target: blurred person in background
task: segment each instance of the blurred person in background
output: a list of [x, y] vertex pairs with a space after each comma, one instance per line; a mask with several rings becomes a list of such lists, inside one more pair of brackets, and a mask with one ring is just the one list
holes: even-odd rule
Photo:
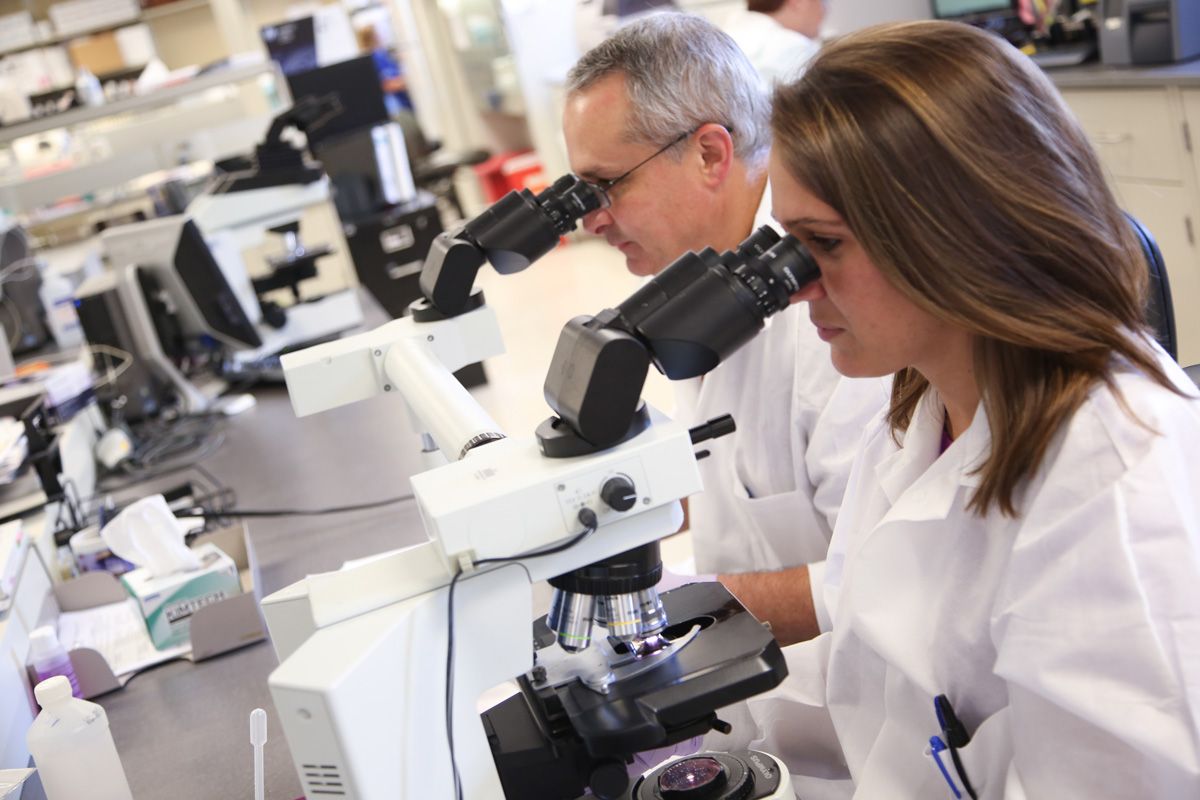
[[826, 15], [828, 0], [747, 0], [746, 7], [732, 10], [722, 22], [721, 27], [733, 37], [769, 87], [798, 78], [806, 65], [819, 49], [819, 38], [821, 27]]

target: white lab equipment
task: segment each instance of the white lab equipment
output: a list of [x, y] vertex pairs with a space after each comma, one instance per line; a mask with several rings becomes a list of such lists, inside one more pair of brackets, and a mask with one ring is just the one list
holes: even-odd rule
[[[472, 449], [469, 444], [499, 432], [460, 385], [451, 384], [450, 370], [499, 349], [493, 315], [486, 307], [424, 328], [408, 316], [374, 332], [283, 357], [298, 413], [332, 406], [335, 402], [396, 389], [427, 420], [441, 452], [459, 460], [415, 477], [412, 483], [432, 540], [360, 567], [307, 579], [303, 598], [268, 597], [263, 604], [277, 647], [305, 639], [292, 653], [280, 648], [281, 667], [271, 676], [271, 688], [307, 791], [319, 788], [322, 774], [335, 773], [348, 798], [434, 797], [453, 786], [445, 738], [429, 732], [444, 730], [444, 672], [447, 641], [449, 584], [460, 563], [515, 555], [558, 543], [580, 532], [579, 508], [593, 508], [603, 533], [564, 553], [466, 573], [456, 585], [455, 629], [468, 633], [457, 638], [454, 676], [455, 746], [466, 797], [504, 797], [475, 703], [480, 693], [533, 668], [529, 642], [532, 611], [531, 583], [657, 539], [678, 527], [682, 519], [677, 500], [699, 489], [688, 430], [662, 417], [639, 439], [590, 459], [547, 460], [532, 439], [503, 439]], [[622, 514], [604, 505], [598, 494], [607, 477], [630, 474], [638, 487], [648, 487], [650, 473], [657, 477], [634, 513]], [[298, 602], [311, 622], [307, 638], [279, 616]], [[420, 684], [396, 677], [402, 672], [424, 676]], [[442, 341], [449, 351], [441, 364], [434, 354]]]
[[42, 709], [27, 734], [28, 745], [48, 800], [132, 800], [132, 795], [109, 729], [106, 713], [100, 705], [72, 697], [70, 683], [65, 677], [57, 676], [41, 682], [35, 688], [35, 695]]
[[30, 768], [24, 768], [22, 769], [0, 769], [0, 800], [6, 800], [6, 798], [16, 798], [18, 791], [28, 778], [34, 774], [35, 770]]
[[[263, 606], [281, 662], [269, 683], [307, 793], [332, 792], [360, 800], [459, 796], [487, 800], [509, 797], [574, 798], [588, 789], [599, 798], [623, 797], [628, 785], [626, 759], [635, 752], [674, 743], [723, 725], [713, 710], [776, 685], [784, 674], [778, 644], [719, 583], [693, 584], [659, 597], [654, 587], [662, 571], [656, 541], [681, 525], [680, 499], [700, 490], [693, 444], [733, 429], [725, 420], [690, 431], [640, 403], [639, 392], [651, 359], [671, 378], [703, 374], [751, 338], [800, 285], [817, 276], [813, 260], [794, 239], [760, 230], [735, 252], [688, 254], [622, 306], [568, 322], [559, 341], [544, 391], [558, 415], [541, 424], [535, 437], [506, 438], [450, 372], [500, 350], [495, 319], [478, 295], [458, 294], [457, 266], [474, 275], [482, 248], [470, 225], [436, 257], [434, 296], [461, 313], [448, 318], [422, 302], [407, 316], [372, 332], [282, 357], [295, 411], [303, 415], [383, 393], [399, 393], [428, 441], [450, 462], [411, 478], [429, 541], [332, 573], [317, 575], [264, 599]], [[533, 582], [546, 578], [557, 589], [549, 616], [530, 630]], [[516, 677], [522, 691], [479, 715], [480, 694]], [[529, 247], [506, 248], [518, 270]], [[525, 237], [536, 248], [547, 236]]]

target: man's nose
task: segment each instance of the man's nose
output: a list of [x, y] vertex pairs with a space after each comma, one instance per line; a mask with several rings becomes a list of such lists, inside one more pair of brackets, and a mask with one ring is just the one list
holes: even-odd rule
[[612, 217], [608, 209], [600, 209], [587, 213], [582, 219], [582, 223], [585, 230], [594, 235], [602, 235], [605, 229], [612, 224]]

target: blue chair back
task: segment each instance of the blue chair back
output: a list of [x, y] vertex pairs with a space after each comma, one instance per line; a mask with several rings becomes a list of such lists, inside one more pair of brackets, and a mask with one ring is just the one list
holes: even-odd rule
[[1141, 245], [1148, 265], [1150, 280], [1146, 311], [1146, 319], [1158, 342], [1173, 359], [1178, 359], [1175, 321], [1171, 294], [1167, 273], [1161, 252], [1149, 231], [1136, 219], [1126, 212], [1126, 216]]

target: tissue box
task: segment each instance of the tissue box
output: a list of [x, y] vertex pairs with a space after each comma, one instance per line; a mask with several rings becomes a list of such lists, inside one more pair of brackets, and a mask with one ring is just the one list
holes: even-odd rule
[[189, 642], [191, 615], [199, 608], [239, 594], [241, 590], [237, 567], [234, 561], [214, 544], [208, 543], [194, 549], [201, 561], [201, 569], [189, 572], [181, 572], [161, 577], [151, 577], [146, 569], [139, 568], [124, 574], [120, 579], [126, 590], [137, 602], [154, 645], [161, 650]]

